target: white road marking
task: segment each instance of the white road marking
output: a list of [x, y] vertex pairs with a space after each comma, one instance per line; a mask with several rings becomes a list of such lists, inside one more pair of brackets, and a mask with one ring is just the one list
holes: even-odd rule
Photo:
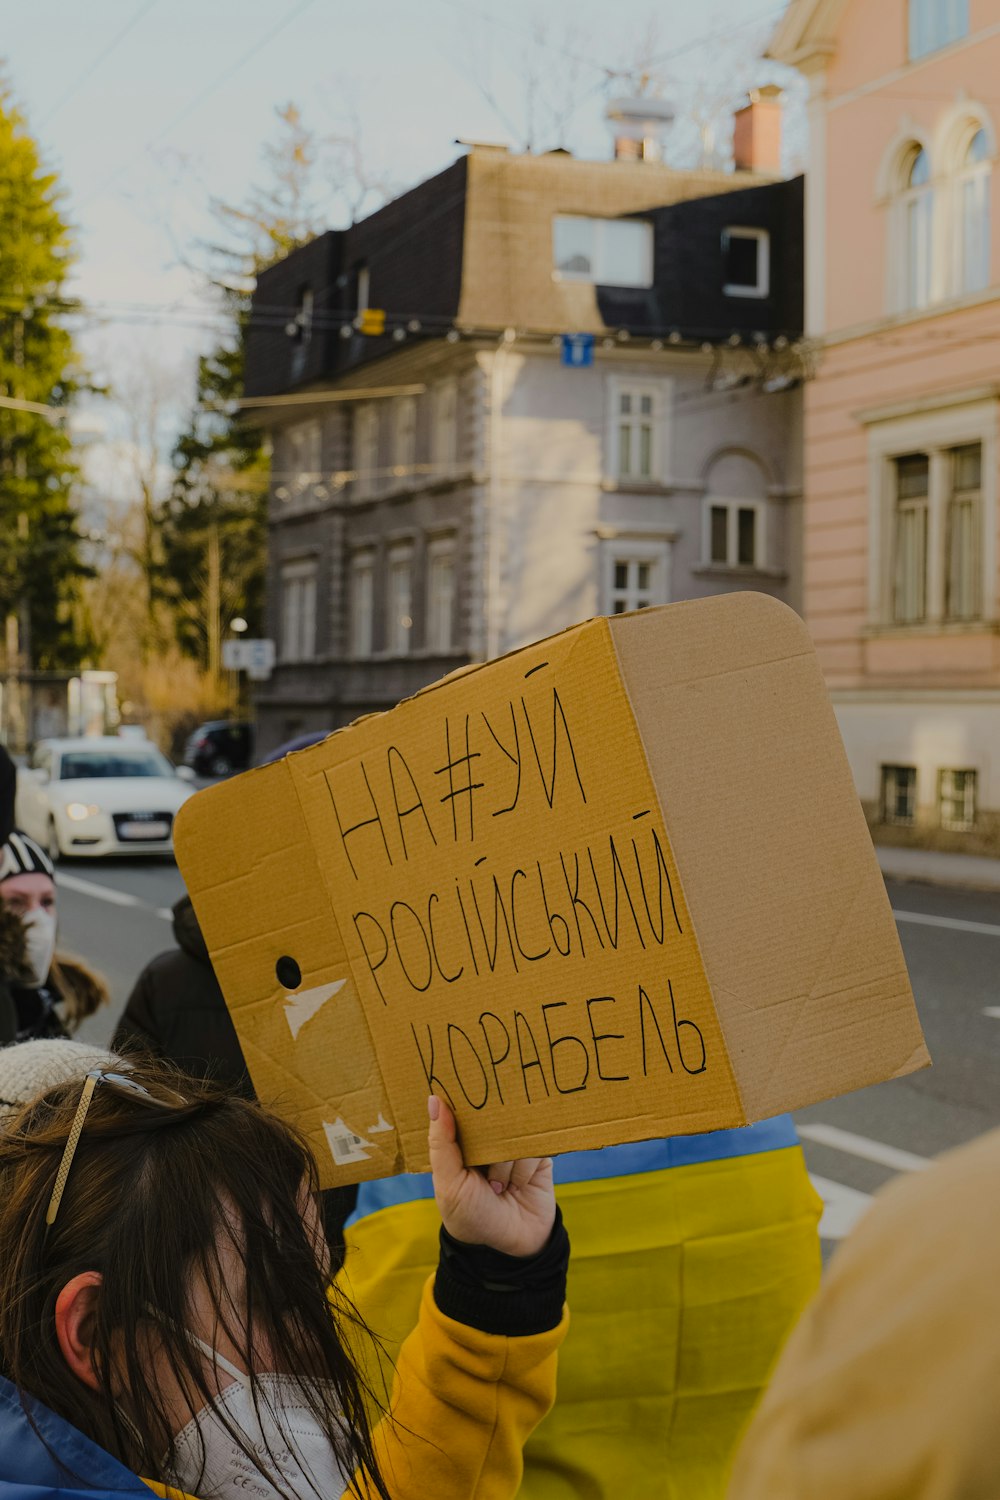
[[820, 1238], [830, 1240], [839, 1240], [845, 1238], [869, 1206], [872, 1200], [870, 1195], [811, 1173], [811, 1181], [825, 1204], [819, 1227]]
[[798, 1125], [798, 1133], [803, 1138], [888, 1167], [896, 1171], [908, 1171], [923, 1170], [931, 1164], [927, 1158], [912, 1153], [833, 1126], [809, 1123]]
[[1000, 925], [986, 923], [921, 913], [908, 912], [894, 909], [894, 916], [896, 921], [969, 932], [1000, 938]]
[[142, 909], [167, 920], [172, 919], [172, 912], [165, 908], [154, 907], [132, 894], [94, 883], [66, 873], [57, 868], [57, 886], [123, 907]]

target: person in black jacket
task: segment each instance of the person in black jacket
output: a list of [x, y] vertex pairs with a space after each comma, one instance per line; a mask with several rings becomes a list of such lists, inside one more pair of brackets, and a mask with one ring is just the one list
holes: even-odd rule
[[[255, 1097], [239, 1041], [189, 896], [185, 895], [173, 906], [173, 928], [178, 947], [156, 956], [144, 969], [135, 984], [113, 1038], [112, 1049], [118, 1053], [146, 1052], [171, 1062], [190, 1075], [225, 1085], [247, 1098]], [[336, 1261], [342, 1253], [343, 1227], [357, 1200], [357, 1187], [327, 1189], [321, 1196], [325, 1232]]]
[[141, 1050], [171, 1061], [190, 1076], [213, 1080], [248, 1098], [255, 1096], [237, 1036], [190, 899], [186, 894], [173, 906], [173, 931], [178, 946], [153, 958], [136, 981], [111, 1044], [115, 1052]]

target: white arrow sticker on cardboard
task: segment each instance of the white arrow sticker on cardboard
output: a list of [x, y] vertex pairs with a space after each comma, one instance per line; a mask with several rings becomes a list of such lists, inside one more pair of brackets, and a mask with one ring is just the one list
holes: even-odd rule
[[346, 978], [328, 984], [310, 989], [286, 998], [284, 1008], [293, 1039], [297, 1039], [301, 1027], [316, 1015], [323, 1006], [341, 990], [346, 983]]
[[339, 1116], [333, 1125], [324, 1121], [324, 1129], [333, 1158], [337, 1165], [369, 1160], [369, 1153], [364, 1147], [371, 1147], [371, 1143], [353, 1131]]

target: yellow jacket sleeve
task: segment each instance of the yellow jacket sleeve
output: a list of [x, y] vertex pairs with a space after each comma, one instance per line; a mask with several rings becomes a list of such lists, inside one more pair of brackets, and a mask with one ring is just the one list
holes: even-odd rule
[[390, 1412], [375, 1431], [375, 1448], [378, 1462], [394, 1500], [508, 1500], [516, 1494], [521, 1480], [523, 1443], [552, 1406], [555, 1397], [557, 1354], [569, 1324], [565, 1308], [560, 1324], [549, 1332], [518, 1337], [487, 1334], [446, 1317], [435, 1305], [432, 1276], [424, 1286], [418, 1324], [402, 1346], [396, 1368]]

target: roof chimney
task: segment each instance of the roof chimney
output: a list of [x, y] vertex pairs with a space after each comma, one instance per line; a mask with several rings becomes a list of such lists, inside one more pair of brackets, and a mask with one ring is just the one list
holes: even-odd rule
[[775, 176], [781, 176], [782, 114], [782, 89], [775, 85], [768, 85], [750, 91], [746, 104], [736, 111], [734, 121], [733, 155], [736, 170], [755, 172]]
[[675, 117], [675, 109], [666, 100], [649, 96], [612, 99], [607, 108], [605, 117], [612, 125], [614, 140], [614, 156], [616, 160], [650, 161], [661, 162], [663, 153], [662, 139]]

